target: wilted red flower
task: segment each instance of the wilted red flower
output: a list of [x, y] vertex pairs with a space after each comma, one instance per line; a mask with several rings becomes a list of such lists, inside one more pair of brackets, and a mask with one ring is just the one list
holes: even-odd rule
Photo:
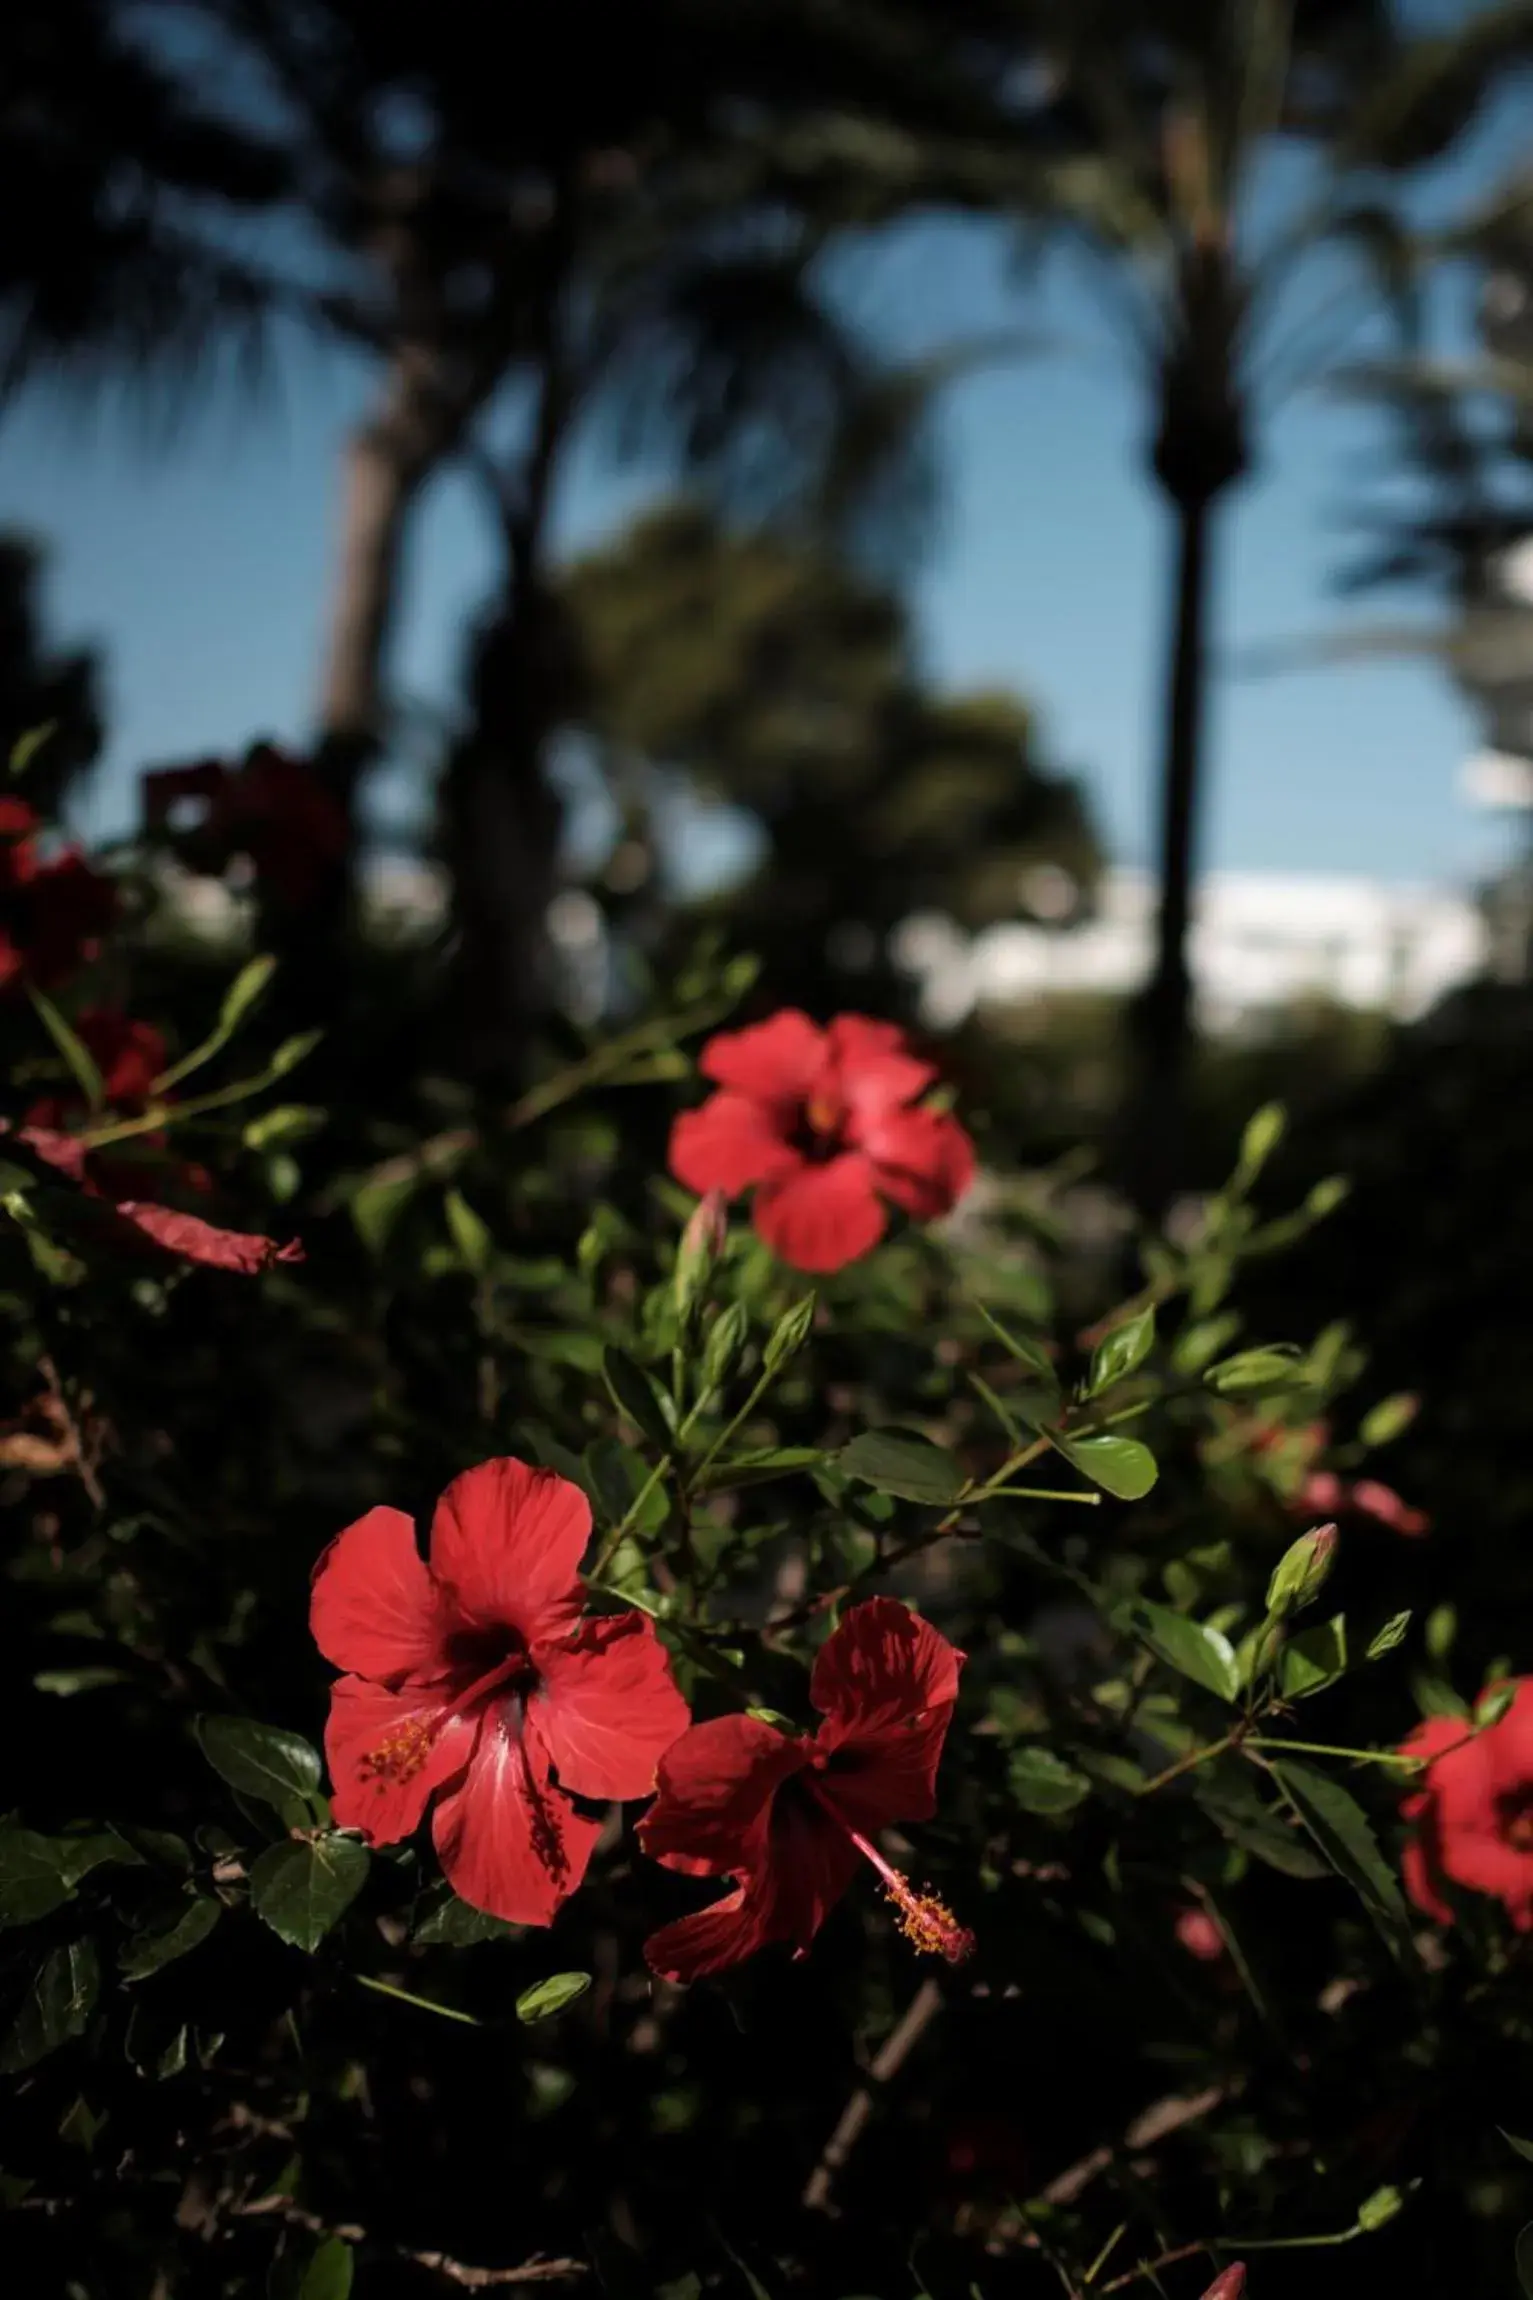
[[[165, 1040], [155, 1027], [112, 1009], [89, 1009], [75, 1017], [74, 1032], [92, 1058], [101, 1077], [105, 1100], [113, 1109], [132, 1114], [144, 1108], [155, 1078], [167, 1067]], [[76, 1090], [38, 1098], [26, 1111], [26, 1125], [56, 1131], [83, 1108], [83, 1098]]]
[[[99, 1202], [109, 1226], [126, 1225], [118, 1233], [125, 1241], [133, 1231], [157, 1246], [201, 1265], [254, 1275], [276, 1263], [302, 1262], [305, 1250], [296, 1239], [282, 1245], [262, 1235], [228, 1230], [166, 1205], [131, 1196], [133, 1167], [119, 1148], [109, 1159], [94, 1159], [81, 1137], [27, 1124], [13, 1137], [44, 1163], [80, 1187], [84, 1196]], [[179, 1178], [201, 1186], [206, 1182], [195, 1169], [184, 1169]]]
[[1443, 1889], [1448, 1882], [1501, 1900], [1517, 1930], [1533, 1930], [1533, 1678], [1518, 1679], [1511, 1705], [1496, 1723], [1476, 1732], [1465, 1719], [1436, 1716], [1426, 1719], [1404, 1741], [1401, 1751], [1432, 1760], [1424, 1774], [1416, 1776], [1402, 1802], [1402, 1814], [1414, 1826], [1402, 1858], [1403, 1881], [1412, 1899], [1425, 1914], [1447, 1925], [1454, 1920]]
[[603, 1819], [574, 1800], [629, 1800], [650, 1794], [661, 1755], [687, 1727], [689, 1714], [652, 1623], [639, 1612], [583, 1616], [579, 1564], [591, 1532], [590, 1508], [578, 1487], [549, 1471], [501, 1457], [460, 1475], [438, 1501], [424, 1562], [409, 1518], [393, 1508], [375, 1507], [331, 1542], [315, 1569], [310, 1627], [321, 1652], [346, 1674], [334, 1685], [325, 1738], [336, 1822], [382, 1844], [411, 1835], [436, 1797], [433, 1832], [444, 1872], [461, 1899], [509, 1921], [545, 1925], [583, 1876]]
[[1177, 1940], [1188, 1953], [1200, 1961], [1212, 1963], [1223, 1959], [1227, 1953], [1224, 1937], [1218, 1925], [1206, 1909], [1190, 1904], [1181, 1909], [1176, 1918], [1174, 1928]]
[[936, 1630], [891, 1599], [875, 1599], [852, 1608], [817, 1656], [809, 1692], [823, 1719], [813, 1736], [788, 1733], [761, 1717], [734, 1714], [693, 1726], [662, 1757], [658, 1795], [637, 1829], [646, 1853], [683, 1874], [734, 1878], [735, 1889], [705, 1909], [662, 1928], [646, 1944], [647, 1961], [665, 1978], [687, 1982], [734, 1964], [771, 1942], [788, 1941], [802, 1955], [865, 1858], [879, 1875], [914, 1946], [959, 1961], [973, 1949], [973, 1938], [938, 1899], [915, 1891], [876, 1848], [873, 1833], [893, 1823], [926, 1819], [935, 1811], [935, 1775], [956, 1697], [963, 1655]]
[[670, 1170], [686, 1186], [701, 1193], [717, 1187], [733, 1197], [755, 1186], [754, 1226], [781, 1259], [805, 1271], [830, 1273], [871, 1249], [884, 1233], [886, 1198], [920, 1220], [949, 1212], [970, 1185], [975, 1167], [972, 1143], [957, 1119], [916, 1102], [937, 1077], [935, 1069], [915, 1055], [898, 1027], [857, 1016], [839, 1015], [823, 1031], [803, 1013], [789, 1008], [758, 1025], [715, 1036], [703, 1049], [698, 1068], [721, 1089], [700, 1107], [677, 1117], [670, 1141]]
[[1203, 2300], [1242, 2300], [1246, 2290], [1246, 2270], [1243, 2264], [1235, 2263], [1221, 2273], [1203, 2295]]
[[94, 951], [97, 941], [110, 925], [117, 905], [115, 889], [71, 849], [49, 862], [39, 859], [35, 836], [41, 826], [34, 810], [19, 798], [0, 799], [0, 992], [27, 978], [44, 990], [73, 973]]
[[184, 801], [204, 802], [204, 813], [195, 828], [180, 838], [191, 866], [220, 873], [234, 854], [248, 856], [262, 885], [295, 909], [310, 901], [328, 872], [346, 856], [350, 833], [345, 808], [308, 763], [264, 742], [255, 744], [237, 769], [213, 758], [148, 773], [142, 778], [145, 827], [154, 834], [167, 831], [173, 810]]

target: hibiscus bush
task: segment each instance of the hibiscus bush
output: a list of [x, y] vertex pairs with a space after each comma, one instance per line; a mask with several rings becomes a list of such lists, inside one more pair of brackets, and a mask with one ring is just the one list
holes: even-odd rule
[[[0, 1843], [4, 2194], [17, 2290], [324, 2299], [544, 2284], [626, 2297], [1152, 2293], [1178, 2300], [1533, 2290], [1526, 1938], [1533, 1926], [1533, 1702], [1511, 1653], [1465, 1679], [1446, 1568], [1412, 1611], [1389, 1603], [1395, 1559], [1437, 1557], [1441, 1531], [1382, 1461], [1432, 1399], [1370, 1382], [1366, 1311], [1338, 1300], [1312, 1331], [1249, 1322], [1291, 1251], [1317, 1253], [1345, 1183], [1274, 1193], [1282, 1111], [1257, 1111], [1227, 1183], [1134, 1247], [1067, 1163], [1031, 1169], [899, 1028], [873, 1017], [777, 1011], [748, 959], [702, 949], [642, 1016], [558, 1049], [511, 1107], [479, 1102], [432, 1064], [428, 961], [375, 951], [343, 1026], [291, 1028], [303, 985], [178, 942], [150, 848], [93, 867], [9, 801], [0, 899], [6, 1515], [5, 1734], [12, 1783]], [[264, 753], [233, 777], [201, 773], [202, 836], [263, 857], [239, 810], [275, 776]]]

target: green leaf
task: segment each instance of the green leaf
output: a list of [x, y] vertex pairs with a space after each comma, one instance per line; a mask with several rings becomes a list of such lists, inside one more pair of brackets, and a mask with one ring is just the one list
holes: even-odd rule
[[163, 1093], [201, 1068], [232, 1040], [244, 1019], [264, 993], [278, 965], [274, 956], [263, 954], [248, 960], [226, 992], [212, 1032], [177, 1063], [165, 1071], [153, 1082], [155, 1093]]
[[1533, 2223], [1529, 2223], [1521, 2231], [1516, 2239], [1515, 2254], [1515, 2264], [1521, 2289], [1527, 2300], [1533, 2300]]
[[320, 1107], [284, 1103], [247, 1122], [242, 1131], [242, 1139], [246, 1147], [258, 1152], [271, 1151], [308, 1137], [323, 1128], [327, 1121], [327, 1112]]
[[1411, 1611], [1407, 1610], [1393, 1615], [1376, 1633], [1366, 1648], [1366, 1659], [1373, 1660], [1379, 1658], [1398, 1647], [1406, 1636], [1412, 1617]]
[[119, 1967], [126, 1981], [143, 1980], [200, 1945], [211, 1934], [221, 1915], [220, 1901], [205, 1894], [190, 1901], [170, 1924], [136, 1933], [119, 1955]]
[[1274, 1102], [1261, 1107], [1248, 1121], [1242, 1135], [1232, 1187], [1234, 1192], [1242, 1194], [1249, 1190], [1281, 1141], [1286, 1128], [1286, 1112], [1282, 1103]]
[[512, 1935], [516, 1929], [512, 1924], [462, 1901], [450, 1892], [416, 1925], [413, 1936], [418, 1945], [461, 1948]]
[[1238, 1313], [1226, 1312], [1187, 1326], [1172, 1347], [1172, 1363], [1178, 1371], [1189, 1374], [1202, 1372], [1228, 1345], [1239, 1331], [1242, 1321]]
[[422, 1176], [416, 1173], [363, 1180], [349, 1198], [349, 1211], [362, 1243], [374, 1257], [381, 1255], [405, 1205], [421, 1186]]
[[763, 1369], [768, 1373], [775, 1373], [796, 1354], [803, 1345], [813, 1326], [817, 1303], [816, 1295], [810, 1294], [803, 1298], [779, 1319], [766, 1343], [763, 1354]]
[[1049, 1432], [1053, 1447], [1091, 1482], [1120, 1500], [1131, 1501], [1143, 1498], [1155, 1485], [1159, 1471], [1151, 1450], [1137, 1440], [1111, 1435], [1074, 1438]]
[[99, 1111], [104, 1101], [104, 1086], [99, 1069], [89, 1051], [54, 1003], [33, 985], [27, 984], [30, 1000], [71, 1073], [77, 1087], [92, 1112]]
[[348, 2300], [352, 2289], [354, 2262], [350, 2244], [340, 2235], [326, 2235], [314, 2243], [290, 2233], [267, 2279], [267, 2300]]
[[749, 1334], [749, 1321], [743, 1303], [735, 1301], [728, 1304], [710, 1326], [703, 1345], [702, 1362], [702, 1387], [709, 1393], [716, 1391], [728, 1380], [745, 1347]]
[[1519, 2157], [1526, 2161], [1533, 2162], [1533, 2141], [1518, 2137], [1502, 2128], [1498, 2127], [1502, 2137]]
[[1223, 1395], [1244, 1395], [1307, 1382], [1309, 1377], [1302, 1354], [1294, 1345], [1272, 1345], [1243, 1351], [1211, 1367], [1204, 1378], [1212, 1388]]
[[621, 1413], [638, 1428], [651, 1443], [663, 1451], [670, 1450], [673, 1434], [654, 1384], [649, 1375], [621, 1349], [609, 1345], [602, 1354], [602, 1374], [610, 1395]]
[[83, 1877], [94, 1868], [109, 1862], [133, 1864], [140, 1857], [114, 1833], [100, 1832], [82, 1837], [49, 1837], [25, 1828], [0, 1828], [0, 1929], [32, 1923], [66, 1903]]
[[1142, 1600], [1131, 1609], [1130, 1622], [1135, 1633], [1165, 1663], [1227, 1702], [1235, 1702], [1240, 1691], [1240, 1675], [1235, 1653], [1227, 1638], [1219, 1631], [1153, 1603]]
[[1406, 1911], [1395, 1874], [1383, 1858], [1368, 1818], [1349, 1792], [1333, 1778], [1297, 1760], [1274, 1760], [1270, 1770], [1327, 1863], [1355, 1889], [1387, 1943], [1399, 1953], [1409, 1940]]
[[291, 1840], [268, 1849], [250, 1870], [250, 1896], [257, 1914], [284, 1941], [312, 1953], [355, 1898], [366, 1880], [371, 1858], [366, 1847], [352, 1839], [333, 1835], [310, 1841]]
[[1047, 1748], [1026, 1745], [1013, 1751], [1008, 1766], [1008, 1781], [1015, 1800], [1025, 1811], [1045, 1815], [1066, 1813], [1078, 1805], [1091, 1793], [1091, 1781]]
[[1400, 2190], [1393, 2185], [1382, 2187], [1371, 2193], [1358, 2209], [1356, 2225], [1364, 2232], [1373, 2233], [1395, 2218], [1403, 2207], [1404, 2199]]
[[954, 1502], [966, 1483], [958, 1463], [943, 1449], [916, 1433], [895, 1429], [865, 1431], [840, 1450], [835, 1460], [845, 1474], [882, 1492], [929, 1506], [944, 1507]]
[[515, 2009], [518, 2020], [529, 2025], [551, 2017], [585, 1994], [592, 1984], [592, 1976], [586, 1972], [572, 1971], [551, 1975], [523, 1991], [516, 1999]]
[[1155, 1308], [1150, 1305], [1109, 1332], [1098, 1344], [1093, 1354], [1085, 1395], [1093, 1397], [1108, 1389], [1139, 1367], [1152, 1349], [1155, 1339]]
[[995, 1318], [982, 1301], [970, 1296], [973, 1305], [986, 1325], [1010, 1355], [1051, 1388], [1057, 1389], [1058, 1379], [1052, 1362], [1042, 1345], [1032, 1338], [1015, 1335]]
[[1280, 1691], [1288, 1698], [1303, 1698], [1318, 1692], [1335, 1681], [1347, 1668], [1348, 1658], [1344, 1616], [1339, 1615], [1290, 1639], [1281, 1650], [1278, 1673]]
[[1416, 1417], [1419, 1400], [1412, 1393], [1399, 1393], [1382, 1399], [1364, 1416], [1359, 1428], [1359, 1434], [1364, 1444], [1371, 1449], [1388, 1444], [1402, 1433]]
[[759, 1449], [711, 1464], [693, 1480], [693, 1491], [706, 1494], [766, 1483], [795, 1473], [812, 1470], [827, 1458], [818, 1448], [797, 1446]]
[[1451, 1604], [1445, 1603], [1434, 1608], [1428, 1616], [1424, 1626], [1424, 1644], [1429, 1657], [1439, 1664], [1444, 1664], [1450, 1655], [1457, 1636], [1458, 1620], [1455, 1608]]
[[35, 2065], [65, 2042], [84, 2033], [99, 1990], [99, 1964], [94, 1944], [87, 1938], [55, 1948], [34, 1975], [15, 2023], [0, 2052], [0, 2072], [17, 2073]]
[[482, 1275], [492, 1264], [494, 1257], [494, 1242], [489, 1228], [456, 1187], [446, 1190], [444, 1205], [447, 1222], [453, 1241], [466, 1269], [474, 1275]]
[[197, 1721], [197, 1737], [206, 1758], [223, 1779], [243, 1795], [256, 1797], [282, 1814], [297, 1800], [305, 1804], [318, 1791], [322, 1768], [318, 1753], [299, 1735], [249, 1719], [205, 1715]]
[[1211, 1778], [1194, 1776], [1194, 1798], [1228, 1841], [1283, 1875], [1308, 1880], [1327, 1874], [1326, 1864], [1311, 1850], [1307, 1841], [1283, 1816], [1283, 1812], [1264, 1803], [1246, 1768], [1228, 1767]]
[[9, 771], [12, 777], [19, 778], [27, 771], [35, 758], [58, 730], [59, 720], [52, 719], [24, 732], [12, 746], [9, 756]]

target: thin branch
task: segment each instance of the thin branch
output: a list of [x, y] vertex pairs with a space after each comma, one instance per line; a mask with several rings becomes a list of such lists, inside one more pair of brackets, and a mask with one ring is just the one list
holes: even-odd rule
[[[537, 2255], [516, 2266], [494, 2269], [462, 2262], [440, 2251], [422, 2250], [395, 2244], [388, 2247], [394, 2254], [465, 2289], [479, 2290], [500, 2287], [572, 2281], [587, 2275], [585, 2263], [570, 2258], [543, 2258]], [[331, 2224], [282, 2195], [265, 2195], [231, 2207], [234, 2217], [272, 2217], [322, 2237], [338, 2237], [351, 2245], [370, 2242], [368, 2231], [358, 2224]]]
[[872, 2115], [877, 2092], [891, 2083], [943, 2007], [942, 1991], [936, 1981], [928, 1977], [921, 1985], [906, 2011], [870, 2065], [867, 2082], [853, 2092], [826, 2143], [804, 2189], [802, 2201], [807, 2210], [832, 2212], [831, 2193], [837, 2176], [847, 2163]]

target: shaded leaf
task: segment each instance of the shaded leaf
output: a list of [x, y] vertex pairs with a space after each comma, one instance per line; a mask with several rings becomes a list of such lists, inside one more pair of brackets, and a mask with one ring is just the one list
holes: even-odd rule
[[1043, 1346], [1030, 1336], [1018, 1336], [1000, 1323], [981, 1301], [974, 1299], [972, 1304], [986, 1325], [1010, 1355], [1051, 1388], [1057, 1389], [1057, 1376], [1052, 1362]]
[[1304, 1383], [1310, 1378], [1303, 1356], [1294, 1345], [1272, 1345], [1243, 1351], [1211, 1367], [1204, 1377], [1207, 1383], [1221, 1394], [1239, 1395]]
[[1069, 1812], [1091, 1793], [1091, 1781], [1047, 1748], [1028, 1746], [1013, 1751], [1008, 1766], [1008, 1779], [1014, 1798], [1024, 1810], [1043, 1815]]
[[0, 2052], [0, 2070], [14, 2074], [31, 2067], [71, 2038], [82, 2035], [93, 2010], [99, 1987], [99, 1963], [93, 1942], [85, 1938], [54, 1949], [33, 1976], [16, 2021]]
[[797, 1472], [810, 1470], [827, 1459], [820, 1450], [812, 1447], [792, 1446], [759, 1449], [736, 1456], [729, 1460], [714, 1462], [693, 1480], [693, 1490], [703, 1494], [762, 1484]]
[[1297, 1760], [1275, 1760], [1270, 1769], [1325, 1860], [1356, 1891], [1388, 1944], [1398, 1953], [1408, 1940], [1406, 1912], [1396, 1876], [1384, 1859], [1367, 1816], [1349, 1792], [1335, 1779]]
[[254, 1864], [250, 1873], [251, 1902], [258, 1915], [281, 1939], [312, 1953], [345, 1911], [366, 1881], [370, 1859], [367, 1847], [351, 1839], [334, 1835], [313, 1841], [291, 1841], [270, 1848]]
[[1142, 1601], [1132, 1609], [1130, 1620], [1134, 1632], [1165, 1663], [1229, 1703], [1239, 1697], [1240, 1677], [1236, 1654], [1223, 1633], [1152, 1602]]
[[449, 1892], [416, 1926], [413, 1937], [418, 1945], [462, 1947], [478, 1944], [488, 1940], [512, 1935], [517, 1929], [507, 1921], [472, 1906]]
[[1370, 1660], [1377, 1659], [1400, 1645], [1407, 1633], [1412, 1617], [1411, 1611], [1407, 1610], [1394, 1615], [1376, 1632], [1366, 1649], [1366, 1658]]
[[188, 1902], [171, 1923], [136, 1933], [123, 1949], [117, 1962], [126, 1981], [144, 1979], [200, 1945], [210, 1934], [219, 1920], [222, 1906], [217, 1899], [204, 1894]]
[[1346, 1669], [1348, 1658], [1344, 1616], [1339, 1615], [1291, 1639], [1282, 1648], [1278, 1671], [1280, 1689], [1285, 1696], [1301, 1698], [1314, 1694], [1335, 1681]]
[[621, 1349], [610, 1346], [603, 1351], [601, 1371], [608, 1390], [619, 1410], [661, 1451], [669, 1450], [672, 1440], [671, 1428], [655, 1386], [649, 1375]]
[[282, 1812], [295, 1799], [306, 1802], [318, 1789], [321, 1777], [320, 1756], [305, 1739], [284, 1729], [241, 1718], [205, 1716], [198, 1720], [197, 1736], [206, 1758], [229, 1786]]
[[81, 1837], [51, 1837], [26, 1829], [0, 1828], [0, 1928], [28, 1924], [64, 1905], [82, 1878], [94, 1868], [109, 1862], [133, 1864], [140, 1858], [130, 1846], [113, 1832], [99, 1832]]
[[945, 1506], [956, 1500], [965, 1483], [961, 1468], [949, 1453], [918, 1434], [896, 1429], [865, 1431], [840, 1450], [836, 1463], [846, 1474], [883, 1492], [930, 1506]]

